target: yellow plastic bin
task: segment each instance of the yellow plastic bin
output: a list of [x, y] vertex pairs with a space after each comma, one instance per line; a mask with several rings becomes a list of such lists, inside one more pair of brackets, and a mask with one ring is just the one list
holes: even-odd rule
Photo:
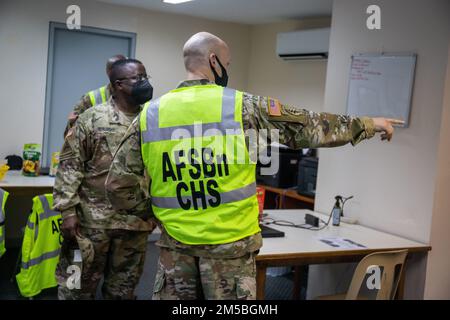
[[9, 166], [5, 164], [1, 164], [0, 162], [0, 180], [1, 182], [9, 169]]

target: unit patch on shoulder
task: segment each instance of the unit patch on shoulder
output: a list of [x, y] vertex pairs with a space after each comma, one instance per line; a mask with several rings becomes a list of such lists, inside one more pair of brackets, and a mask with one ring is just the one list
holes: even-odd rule
[[271, 116], [281, 116], [281, 107], [280, 102], [276, 99], [268, 98], [268, 114]]

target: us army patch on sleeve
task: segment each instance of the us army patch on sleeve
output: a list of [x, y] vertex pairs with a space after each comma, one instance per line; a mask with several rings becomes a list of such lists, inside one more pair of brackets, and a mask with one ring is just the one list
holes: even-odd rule
[[281, 109], [279, 101], [276, 99], [269, 98], [268, 101], [268, 114], [271, 116], [281, 116]]

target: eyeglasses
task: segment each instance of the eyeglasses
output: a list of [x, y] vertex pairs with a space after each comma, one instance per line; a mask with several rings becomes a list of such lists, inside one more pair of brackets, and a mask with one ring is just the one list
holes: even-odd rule
[[128, 80], [132, 80], [137, 82], [138, 81], [147, 80], [151, 79], [151, 76], [147, 75], [137, 75], [137, 76], [121, 78], [117, 79], [116, 81]]

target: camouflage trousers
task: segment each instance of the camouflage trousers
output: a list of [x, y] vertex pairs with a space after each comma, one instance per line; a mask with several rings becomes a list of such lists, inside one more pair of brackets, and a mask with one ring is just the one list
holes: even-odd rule
[[[58, 281], [58, 299], [63, 300], [82, 300], [95, 299], [98, 286], [103, 277], [102, 293], [104, 299], [134, 299], [134, 290], [138, 282], [143, 271], [147, 242], [148, 232], [123, 230], [96, 229], [86, 228], [82, 227], [80, 233], [92, 243], [94, 254], [92, 259], [85, 259], [87, 255], [92, 253], [82, 252], [81, 275], [79, 289], [68, 287], [67, 280], [73, 272], [69, 266], [74, 264], [62, 249], [56, 273]], [[85, 263], [85, 260], [90, 260], [90, 263]]]
[[254, 300], [256, 297], [256, 266], [255, 261], [256, 253], [249, 253], [242, 257], [229, 259], [222, 259], [207, 257], [198, 257], [185, 254], [179, 251], [175, 251], [165, 247], [161, 247], [157, 273], [155, 281], [153, 299], [156, 300], [185, 300], [196, 299], [219, 300]]

